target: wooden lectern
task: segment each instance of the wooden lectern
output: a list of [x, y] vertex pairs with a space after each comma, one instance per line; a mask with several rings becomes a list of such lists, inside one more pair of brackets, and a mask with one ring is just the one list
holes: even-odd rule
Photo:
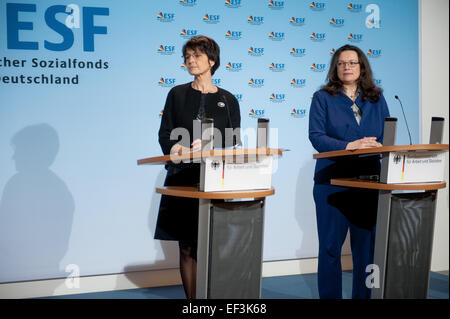
[[[138, 165], [151, 164], [200, 163], [200, 187], [156, 187], [156, 192], [164, 195], [199, 199], [199, 211], [196, 294], [197, 299], [215, 298], [242, 299], [255, 299], [261, 297], [261, 282], [262, 270], [265, 197], [273, 195], [275, 191], [271, 186], [272, 156], [282, 156], [282, 150], [266, 148], [267, 136], [267, 121], [258, 121], [258, 149], [212, 149], [212, 136], [204, 141], [205, 134], [202, 135], [202, 151], [176, 155], [167, 155], [138, 160]], [[206, 132], [203, 127], [201, 132]]]
[[[449, 148], [449, 144], [440, 144], [442, 139], [443, 118], [433, 118], [430, 137], [430, 144], [394, 146], [396, 125], [396, 118], [387, 118], [385, 124], [384, 147], [346, 151], [336, 151], [313, 154], [314, 159], [326, 158], [333, 159], [358, 156], [379, 155], [381, 159], [381, 170], [378, 180], [364, 180], [357, 178], [338, 178], [330, 180], [332, 185], [355, 188], [374, 189], [378, 190], [378, 203], [375, 244], [373, 281], [370, 286], [372, 290], [372, 299], [405, 298], [427, 298], [429, 282], [437, 190], [447, 187], [444, 180], [445, 154]], [[363, 206], [360, 214], [364, 214]]]

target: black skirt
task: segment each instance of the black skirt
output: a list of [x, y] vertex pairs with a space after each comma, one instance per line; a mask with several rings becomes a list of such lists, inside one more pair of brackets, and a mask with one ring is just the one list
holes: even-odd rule
[[[181, 241], [189, 243], [196, 243], [198, 234], [198, 217], [199, 199], [186, 198], [163, 195], [162, 194], [160, 204], [154, 238], [162, 240], [172, 240]], [[200, 164], [190, 164], [179, 167], [168, 166], [168, 170], [164, 184], [164, 186], [195, 186], [199, 184]]]

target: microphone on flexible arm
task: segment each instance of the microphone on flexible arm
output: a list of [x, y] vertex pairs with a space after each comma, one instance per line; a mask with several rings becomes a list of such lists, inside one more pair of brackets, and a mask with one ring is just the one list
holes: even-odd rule
[[232, 143], [233, 145], [231, 146], [235, 147], [234, 139], [235, 139], [233, 135], [233, 127], [232, 123], [229, 109], [226, 97], [223, 93], [222, 97], [223, 101], [224, 102], [220, 101], [216, 104], [220, 107], [224, 107], [226, 108], [229, 125], [230, 126], [233, 138]]
[[410, 145], [412, 145], [412, 141], [410, 132], [408, 124], [404, 111], [401, 100], [399, 98], [396, 94], [394, 97], [399, 101], [402, 111], [406, 125], [409, 136]]
[[227, 114], [230, 127], [233, 128], [230, 114], [228, 106], [227, 100], [225, 95], [222, 95], [223, 101], [225, 102], [218, 102], [218, 105], [221, 107], [225, 107], [227, 111]]

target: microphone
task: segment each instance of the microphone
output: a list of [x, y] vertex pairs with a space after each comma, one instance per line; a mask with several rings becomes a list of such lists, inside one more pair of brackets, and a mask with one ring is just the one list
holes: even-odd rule
[[224, 102], [220, 101], [216, 104], [220, 107], [225, 107], [227, 111], [228, 123], [233, 130], [233, 128], [231, 118], [228, 106], [227, 100], [225, 95], [223, 93], [222, 97], [223, 101]]
[[395, 100], [396, 99], [399, 101], [402, 111], [406, 125], [407, 129], [409, 135], [410, 145], [412, 145], [412, 141], [410, 131], [408, 125], [408, 124], [404, 111], [401, 100], [399, 98], [396, 94], [395, 96]]
[[[233, 132], [233, 127], [232, 123], [229, 109], [227, 101], [225, 94], [222, 94], [222, 98], [223, 102], [221, 101], [220, 101], [216, 104], [220, 107], [225, 107], [227, 112], [228, 122], [230, 129], [231, 127], [231, 132]], [[232, 139], [233, 148], [235, 145], [235, 138], [233, 135], [233, 141]]]

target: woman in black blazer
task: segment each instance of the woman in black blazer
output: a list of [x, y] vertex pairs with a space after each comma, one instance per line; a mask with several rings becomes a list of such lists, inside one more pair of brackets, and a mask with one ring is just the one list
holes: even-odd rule
[[[240, 129], [240, 113], [238, 100], [229, 92], [212, 84], [212, 76], [220, 64], [220, 48], [214, 40], [205, 36], [198, 36], [190, 39], [183, 47], [183, 57], [189, 73], [194, 76], [194, 81], [172, 88], [168, 94], [159, 131], [159, 142], [164, 154], [180, 154], [186, 152], [201, 150], [201, 140], [194, 137], [194, 121], [211, 117], [214, 121], [214, 127], [220, 131], [222, 137], [214, 139], [214, 147], [233, 146], [225, 144], [225, 128]], [[180, 262], [180, 271], [184, 289], [188, 299], [196, 297], [196, 272], [198, 224], [198, 199], [173, 197], [162, 195], [154, 238], [162, 240], [174, 240], [179, 242]], [[164, 186], [190, 186], [199, 184], [200, 165], [193, 163], [186, 164], [182, 163], [177, 165], [171, 164], [166, 167], [168, 171]], [[216, 138], [218, 131], [214, 131]]]

